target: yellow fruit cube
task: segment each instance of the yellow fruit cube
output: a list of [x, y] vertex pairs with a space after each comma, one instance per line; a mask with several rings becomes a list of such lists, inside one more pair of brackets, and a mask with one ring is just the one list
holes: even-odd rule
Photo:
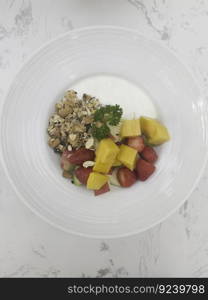
[[88, 178], [87, 183], [87, 189], [98, 190], [108, 181], [108, 176], [101, 174], [100, 174], [96, 172], [91, 172]]
[[92, 170], [103, 173], [108, 173], [114, 162], [116, 157], [119, 152], [119, 148], [110, 138], [106, 138], [106, 139], [101, 140], [96, 151], [96, 159], [95, 164]]
[[95, 164], [93, 168], [93, 171], [100, 172], [105, 174], [109, 173], [110, 170], [112, 166], [112, 162], [108, 163], [103, 163], [98, 160], [97, 161], [96, 159]]
[[144, 134], [147, 138], [147, 142], [150, 144], [155, 145], [159, 145], [169, 140], [170, 138], [167, 128], [163, 125], [157, 120], [151, 118], [145, 117], [141, 117], [140, 120], [142, 134]]
[[123, 120], [121, 127], [121, 131], [120, 134], [122, 138], [129, 137], [134, 137], [140, 135], [141, 135], [140, 122], [140, 120], [138, 119], [134, 119], [132, 120]]
[[126, 145], [121, 145], [120, 147], [120, 151], [117, 157], [118, 160], [124, 165], [131, 170], [133, 170], [135, 167], [137, 155], [137, 150], [134, 149]]
[[105, 162], [112, 161], [112, 163], [115, 159], [115, 158], [119, 151], [119, 147], [114, 143], [112, 139], [108, 138], [101, 140], [98, 146], [98, 148], [96, 152], [96, 159], [104, 163]]
[[115, 161], [114, 161], [112, 166], [115, 167], [121, 166], [122, 164], [116, 157]]
[[[118, 167], [122, 165], [122, 163], [118, 160], [117, 156], [119, 155], [117, 155], [113, 163], [112, 167]], [[120, 146], [118, 146], [119, 148], [119, 153], [120, 151]]]

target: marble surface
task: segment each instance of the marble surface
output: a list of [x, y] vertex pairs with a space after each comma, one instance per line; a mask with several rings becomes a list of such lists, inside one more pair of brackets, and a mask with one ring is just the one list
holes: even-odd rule
[[[187, 202], [173, 215], [164, 222], [141, 234], [129, 238], [110, 240], [96, 240], [78, 237], [67, 234], [51, 227], [32, 213], [21, 203], [12, 190], [1, 168], [0, 169], [0, 277], [15, 277], [30, 276], [59, 277], [63, 276], [74, 277], [119, 277], [123, 276], [144, 277], [170, 277], [174, 276], [201, 277], [208, 277], [208, 167], [205, 171], [198, 185]], [[119, 25], [132, 28], [168, 47], [190, 68], [205, 96], [208, 100], [208, 35], [206, 31], [208, 24], [208, 1], [203, 0], [79, 0], [0, 0], [0, 106], [4, 95], [17, 70], [31, 53], [45, 42], [65, 32], [88, 25]]]

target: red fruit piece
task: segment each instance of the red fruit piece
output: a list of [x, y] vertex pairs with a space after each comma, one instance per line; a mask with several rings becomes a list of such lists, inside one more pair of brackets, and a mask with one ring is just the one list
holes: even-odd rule
[[129, 187], [135, 183], [136, 181], [136, 175], [134, 171], [132, 171], [125, 167], [122, 167], [118, 169], [117, 176], [119, 182], [122, 187]]
[[110, 184], [106, 183], [98, 190], [94, 190], [95, 197], [96, 196], [97, 196], [107, 192], [110, 191], [109, 185]]
[[86, 148], [81, 148], [73, 152], [71, 156], [69, 158], [69, 162], [76, 165], [79, 165], [86, 161], [93, 161], [95, 157], [95, 154], [93, 150], [85, 149]]
[[149, 146], [145, 146], [144, 150], [140, 153], [140, 156], [145, 160], [151, 163], [154, 163], [157, 159], [158, 158], [157, 154], [153, 148]]
[[61, 163], [60, 161], [61, 167], [62, 169], [66, 171], [67, 171], [71, 170], [72, 166], [72, 165], [69, 161], [70, 156], [72, 155], [73, 151], [69, 151], [67, 150], [63, 152], [61, 158]]
[[148, 162], [142, 159], [139, 159], [136, 164], [136, 170], [137, 176], [139, 180], [144, 181], [150, 177], [153, 173], [155, 170], [155, 166]]
[[127, 143], [128, 146], [133, 148], [139, 152], [139, 153], [142, 152], [145, 146], [143, 137], [139, 136], [138, 137], [134, 137], [128, 138]]
[[80, 167], [75, 170], [75, 175], [82, 184], [86, 185], [87, 183], [88, 178], [90, 174], [92, 171], [92, 167], [84, 168], [85, 167]]

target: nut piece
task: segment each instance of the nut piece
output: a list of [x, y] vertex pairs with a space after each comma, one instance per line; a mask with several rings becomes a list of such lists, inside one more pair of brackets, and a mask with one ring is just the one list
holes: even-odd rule
[[66, 146], [65, 148], [62, 144], [59, 144], [57, 148], [60, 152], [64, 152], [62, 151], [66, 150]]
[[93, 97], [85, 93], [83, 95], [83, 100], [86, 101], [91, 101], [89, 100]]
[[60, 131], [59, 127], [54, 127], [51, 125], [49, 125], [48, 130], [48, 134], [52, 137], [60, 137]]
[[73, 90], [70, 90], [66, 91], [66, 92], [64, 96], [64, 100], [76, 100], [77, 96], [77, 92]]
[[[92, 123], [93, 121], [93, 117], [91, 116], [87, 116], [83, 118], [82, 123], [87, 125], [88, 124]], [[87, 115], [87, 112], [86, 113]]]
[[85, 148], [88, 149], [90, 149], [94, 144], [94, 138], [90, 137], [92, 138], [89, 138], [85, 144]]
[[59, 110], [58, 113], [61, 117], [65, 117], [69, 114], [69, 110], [65, 109], [67, 108], [63, 108]]
[[50, 138], [48, 142], [49, 146], [53, 148], [55, 148], [60, 144], [60, 140], [57, 138]]
[[73, 127], [73, 131], [79, 133], [80, 131], [80, 133], [85, 131], [85, 127], [82, 125], [77, 123], [77, 125], [76, 123]]
[[71, 134], [70, 133], [69, 138], [71, 141], [75, 141], [76, 137], [77, 137], [76, 134]]
[[94, 166], [95, 162], [93, 161], [86, 161], [83, 163], [83, 167], [86, 168]]

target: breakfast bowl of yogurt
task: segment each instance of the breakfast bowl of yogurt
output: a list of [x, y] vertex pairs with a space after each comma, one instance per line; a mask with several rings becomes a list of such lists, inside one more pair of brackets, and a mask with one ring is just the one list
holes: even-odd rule
[[[147, 229], [165, 219], [179, 207], [190, 195], [197, 183], [203, 171], [207, 157], [207, 105], [189, 71], [171, 52], [154, 41], [148, 40], [137, 32], [129, 29], [106, 26], [74, 30], [50, 42], [36, 52], [24, 65], [14, 80], [4, 101], [1, 119], [1, 157], [6, 175], [17, 194], [29, 208], [49, 223], [65, 231], [79, 235], [100, 238], [112, 238], [132, 235]], [[85, 147], [89, 150], [85, 160], [77, 164], [73, 163], [73, 179], [69, 163], [74, 157], [74, 152]], [[110, 184], [110, 192], [103, 192], [97, 197], [92, 196], [92, 188], [96, 191], [110, 180], [115, 183], [115, 178], [121, 186]], [[109, 134], [109, 122], [114, 122], [117, 117], [122, 124], [117, 133], [121, 140], [115, 140], [116, 136]], [[144, 160], [145, 168], [148, 163], [154, 165], [154, 170], [146, 181], [140, 179], [145, 177], [140, 168], [141, 160]], [[129, 188], [125, 187], [128, 177], [135, 182]], [[99, 117], [103, 114], [106, 118], [95, 122], [96, 110]], [[71, 124], [79, 128], [74, 132], [69, 132]], [[89, 177], [83, 177], [83, 173], [88, 169]], [[115, 168], [119, 175], [114, 176]], [[113, 166], [116, 158], [118, 165]], [[105, 124], [101, 123], [105, 120], [109, 121]], [[61, 176], [64, 170], [66, 176]]]

